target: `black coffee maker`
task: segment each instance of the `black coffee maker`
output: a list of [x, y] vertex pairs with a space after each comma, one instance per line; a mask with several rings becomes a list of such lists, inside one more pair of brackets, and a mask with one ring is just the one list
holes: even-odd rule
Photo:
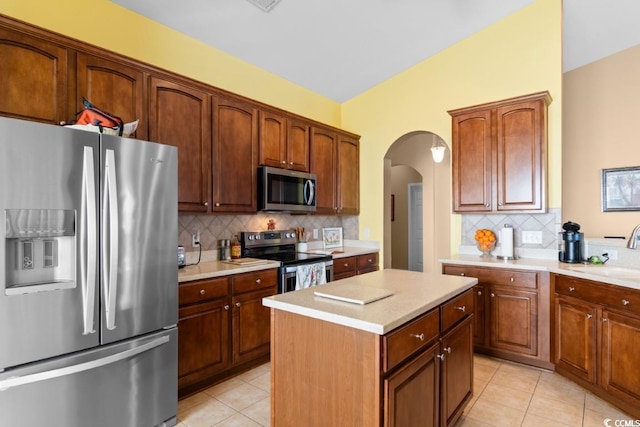
[[578, 263], [582, 262], [583, 247], [584, 237], [583, 233], [579, 232], [580, 228], [579, 224], [570, 221], [562, 225], [564, 232], [559, 233], [559, 261], [567, 263]]

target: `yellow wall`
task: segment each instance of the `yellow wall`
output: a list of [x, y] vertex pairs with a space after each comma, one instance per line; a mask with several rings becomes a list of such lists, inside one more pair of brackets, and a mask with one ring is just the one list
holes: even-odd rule
[[341, 128], [341, 106], [336, 102], [214, 48], [205, 45], [176, 31], [145, 18], [107, 0], [2, 0], [0, 4], [0, 13], [144, 62], [283, 109], [331, 125]]
[[578, 222], [587, 237], [620, 236], [629, 237], [634, 227], [640, 223], [640, 212], [602, 212], [601, 195], [601, 170], [607, 168], [640, 166], [640, 144], [637, 131], [640, 112], [640, 85], [637, 80], [640, 73], [640, 44], [564, 74], [563, 137], [563, 221]]
[[[549, 207], [561, 207], [561, 131], [562, 27], [561, 2], [554, 0], [540, 0], [513, 14], [496, 24], [472, 36], [343, 104], [343, 127], [354, 129], [361, 135], [361, 211], [359, 224], [361, 237], [367, 229], [373, 240], [383, 241], [383, 159], [392, 143], [408, 132], [423, 130], [430, 131], [444, 137], [449, 147], [451, 143], [451, 119], [448, 110], [545, 90], [549, 91], [553, 99], [549, 112]], [[451, 248], [455, 251], [460, 243], [460, 218], [455, 214], [451, 226]]]

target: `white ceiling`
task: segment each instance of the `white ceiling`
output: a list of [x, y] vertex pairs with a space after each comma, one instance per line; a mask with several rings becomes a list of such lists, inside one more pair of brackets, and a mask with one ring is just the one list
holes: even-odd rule
[[[282, 0], [267, 14], [246, 0], [111, 0], [120, 5], [338, 102], [343, 102], [534, 2], [528, 0]], [[564, 71], [570, 70], [640, 43], [640, 0], [564, 0]]]

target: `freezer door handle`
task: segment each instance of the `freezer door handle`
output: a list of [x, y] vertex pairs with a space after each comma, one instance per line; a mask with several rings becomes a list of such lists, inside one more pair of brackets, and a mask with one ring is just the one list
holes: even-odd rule
[[94, 156], [93, 148], [89, 146], [85, 146], [83, 156], [83, 171], [82, 179], [83, 191], [80, 234], [81, 256], [81, 269], [83, 269], [81, 276], [81, 287], [83, 294], [83, 323], [84, 335], [95, 333], [94, 325], [95, 309], [95, 293], [97, 281], [96, 273], [97, 265], [97, 219]]
[[0, 393], [14, 387], [25, 385], [57, 378], [95, 369], [130, 358], [160, 346], [170, 341], [170, 337], [166, 335], [134, 348], [99, 359], [70, 366], [32, 374], [0, 380]]
[[107, 149], [105, 163], [105, 176], [103, 196], [103, 221], [105, 225], [103, 228], [102, 245], [103, 275], [103, 285], [105, 302], [106, 322], [106, 328], [110, 330], [115, 329], [115, 310], [117, 291], [118, 257], [118, 234], [119, 230], [118, 215], [118, 193], [116, 177], [116, 172], [115, 155], [114, 150]]

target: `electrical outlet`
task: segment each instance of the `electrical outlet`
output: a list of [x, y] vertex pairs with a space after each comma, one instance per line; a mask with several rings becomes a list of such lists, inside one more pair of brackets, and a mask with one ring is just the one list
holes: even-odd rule
[[522, 243], [525, 244], [542, 244], [542, 231], [524, 231], [523, 229], [522, 234]]
[[318, 239], [318, 229], [313, 229], [313, 239]]
[[199, 246], [200, 244], [200, 235], [199, 230], [197, 230], [193, 232], [192, 237], [192, 246], [195, 247]]

